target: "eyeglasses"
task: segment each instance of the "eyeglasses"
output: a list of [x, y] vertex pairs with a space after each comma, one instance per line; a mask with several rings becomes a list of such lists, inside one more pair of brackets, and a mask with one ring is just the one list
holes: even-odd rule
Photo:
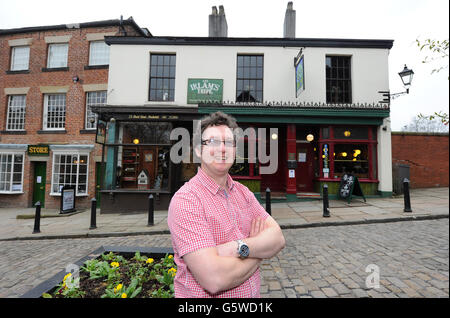
[[233, 147], [235, 146], [235, 142], [233, 139], [221, 140], [213, 138], [209, 138], [211, 139], [203, 140], [202, 141], [202, 145], [205, 145], [213, 147], [220, 147], [221, 144], [224, 143], [225, 147]]

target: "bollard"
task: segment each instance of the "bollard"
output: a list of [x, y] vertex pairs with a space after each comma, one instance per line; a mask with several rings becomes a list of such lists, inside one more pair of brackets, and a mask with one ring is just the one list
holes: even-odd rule
[[266, 191], [266, 211], [270, 216], [271, 214], [271, 192], [269, 188], [267, 188]]
[[410, 197], [409, 186], [410, 181], [406, 177], [403, 181], [404, 202], [404, 212], [412, 212], [410, 201]]
[[148, 199], [149, 203], [148, 210], [148, 222], [147, 226], [151, 226], [154, 225], [154, 199], [152, 194], [150, 194]]
[[35, 215], [34, 229], [32, 233], [34, 234], [36, 233], [40, 233], [40, 226], [41, 208], [41, 204], [39, 201], [35, 204], [36, 208]]
[[95, 197], [91, 199], [91, 221], [89, 230], [90, 229], [96, 229], [96, 205], [97, 205]]
[[328, 192], [328, 186], [326, 183], [323, 187], [323, 217], [330, 217], [329, 203]]

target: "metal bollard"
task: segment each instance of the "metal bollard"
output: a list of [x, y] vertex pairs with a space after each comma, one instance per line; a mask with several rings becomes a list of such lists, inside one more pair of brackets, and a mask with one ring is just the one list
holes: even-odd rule
[[326, 183], [323, 187], [323, 217], [330, 217], [329, 203], [328, 192], [328, 186]]
[[267, 188], [266, 191], [266, 211], [270, 216], [271, 214], [271, 192], [269, 188]]
[[409, 184], [410, 182], [406, 177], [403, 181], [404, 202], [404, 212], [412, 212], [410, 200]]
[[91, 199], [91, 215], [90, 228], [88, 229], [96, 229], [96, 209], [97, 203], [95, 197]]
[[40, 226], [41, 208], [41, 204], [39, 201], [34, 205], [36, 206], [35, 215], [34, 229], [32, 233], [34, 234], [36, 233], [40, 233]]
[[148, 210], [148, 222], [147, 226], [151, 226], [154, 225], [154, 199], [152, 194], [150, 194], [148, 199], [149, 203]]

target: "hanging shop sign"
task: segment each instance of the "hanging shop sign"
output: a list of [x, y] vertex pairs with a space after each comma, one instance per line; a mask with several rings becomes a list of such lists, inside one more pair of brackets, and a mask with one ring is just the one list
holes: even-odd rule
[[187, 102], [189, 104], [195, 104], [209, 102], [222, 102], [223, 98], [223, 79], [188, 79]]
[[105, 144], [106, 138], [106, 122], [101, 120], [98, 120], [97, 124], [96, 137], [95, 142], [101, 144]]
[[47, 145], [28, 145], [27, 154], [30, 156], [49, 156], [49, 146]]
[[303, 92], [305, 88], [304, 67], [304, 56], [299, 53], [299, 56], [296, 57], [294, 63], [295, 67], [296, 89], [296, 97], [300, 97], [298, 96]]

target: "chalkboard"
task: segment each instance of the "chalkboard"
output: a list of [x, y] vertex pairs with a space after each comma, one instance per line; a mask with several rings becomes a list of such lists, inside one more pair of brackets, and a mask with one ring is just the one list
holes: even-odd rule
[[76, 195], [74, 186], [65, 186], [61, 188], [61, 203], [60, 214], [72, 212], [76, 212], [75, 205], [75, 201]]
[[362, 190], [361, 186], [357, 177], [351, 174], [344, 174], [341, 178], [341, 180], [338, 193], [338, 197], [345, 199], [350, 203], [351, 199], [353, 195], [362, 196], [364, 200], [365, 203], [367, 201], [366, 200]]

